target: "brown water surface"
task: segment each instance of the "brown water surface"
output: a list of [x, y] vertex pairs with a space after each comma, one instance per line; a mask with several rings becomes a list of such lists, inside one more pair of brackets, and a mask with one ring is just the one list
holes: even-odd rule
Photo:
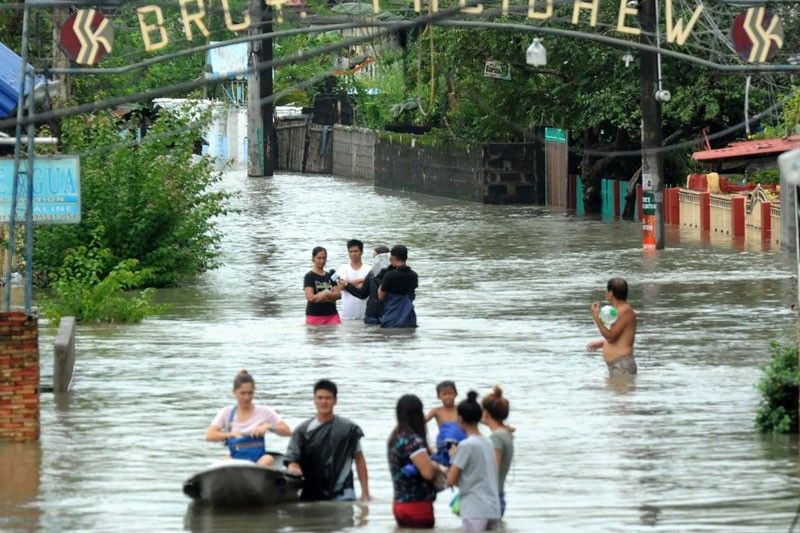
[[[797, 444], [789, 438], [758, 435], [752, 425], [759, 397], [755, 387], [773, 339], [789, 339], [793, 329], [794, 265], [791, 257], [689, 241], [672, 227], [666, 250], [651, 258], [642, 254], [640, 225], [567, 216], [535, 207], [488, 206], [374, 190], [371, 184], [321, 176], [281, 175], [263, 181], [230, 172], [223, 187], [241, 193], [234, 205], [242, 211], [221, 219], [223, 267], [182, 288], [160, 291], [159, 298], [172, 306], [164, 315], [133, 326], [80, 325], [73, 391], [64, 396], [42, 395], [42, 441], [27, 446], [0, 444], [0, 529], [27, 531], [268, 531], [393, 530], [391, 485], [384, 451], [396, 400], [403, 393], [418, 393], [427, 408], [436, 405], [434, 384], [443, 379], [456, 380], [461, 399], [471, 387], [483, 393], [499, 382], [511, 401], [516, 453], [506, 486], [508, 507], [504, 526], [510, 531], [699, 530], [785, 531], [790, 527], [798, 503]], [[328, 504], [296, 505], [256, 513], [220, 512], [194, 508], [180, 490], [184, 479], [225, 454], [221, 445], [203, 442], [203, 432], [218, 409], [229, 403], [232, 378], [241, 367], [251, 371], [257, 380], [257, 400], [273, 406], [293, 427], [312, 414], [311, 385], [323, 376], [339, 382], [338, 412], [362, 425], [373, 500], [368, 507]], [[310, 267], [311, 247], [326, 246], [333, 269], [347, 260], [345, 240], [359, 236], [369, 245], [400, 242], [410, 246], [410, 264], [422, 278], [416, 303], [420, 326], [416, 331], [389, 332], [355, 323], [311, 330], [303, 324], [302, 276]], [[640, 374], [634, 384], [609, 382], [602, 359], [583, 350], [587, 340], [598, 337], [589, 314], [589, 302], [602, 298], [607, 278], [623, 274], [631, 284], [630, 302], [639, 311], [638, 359]], [[448, 510], [449, 490], [436, 502], [437, 526], [446, 531], [460, 524]], [[44, 372], [47, 376], [53, 330], [42, 325]], [[287, 440], [271, 436], [271, 445], [283, 451]]]

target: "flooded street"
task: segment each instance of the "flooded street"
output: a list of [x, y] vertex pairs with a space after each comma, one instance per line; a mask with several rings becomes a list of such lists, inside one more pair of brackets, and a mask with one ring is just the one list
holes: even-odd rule
[[[794, 258], [697, 242], [669, 227], [666, 250], [648, 258], [641, 251], [641, 225], [574, 217], [537, 207], [489, 206], [375, 190], [372, 184], [322, 176], [279, 175], [272, 179], [248, 179], [239, 171], [227, 174], [223, 188], [241, 193], [232, 203], [239, 211], [220, 220], [224, 265], [182, 288], [159, 291], [159, 300], [171, 305], [163, 315], [134, 326], [79, 325], [74, 383], [68, 396], [42, 394], [40, 443], [28, 445], [0, 444], [0, 531], [238, 531], [332, 531], [360, 526], [360, 531], [393, 531], [392, 492], [385, 449], [397, 398], [406, 392], [421, 396], [426, 410], [436, 405], [435, 383], [447, 378], [457, 382], [460, 402], [471, 388], [483, 393], [498, 382], [511, 402], [510, 424], [516, 427], [514, 460], [506, 483], [507, 531], [704, 530], [787, 531], [798, 504], [798, 451], [795, 439], [759, 435], [752, 424], [759, 397], [756, 388], [772, 339], [793, 339]], [[230, 391], [234, 374], [246, 367], [256, 379], [256, 401], [273, 406], [293, 428], [313, 414], [312, 382], [329, 377], [340, 385], [336, 413], [356, 421], [367, 435], [361, 442], [368, 463], [373, 500], [366, 508], [345, 504], [296, 505], [254, 513], [225, 513], [194, 509], [180, 490], [183, 480], [226, 453], [222, 445], [204, 442], [204, 432], [219, 408], [235, 401]], [[305, 327], [302, 279], [311, 266], [311, 248], [327, 246], [330, 269], [348, 261], [344, 241], [355, 237], [373, 245], [402, 243], [410, 247], [409, 263], [420, 275], [416, 306], [420, 327], [415, 331], [389, 332], [354, 322], [335, 327]], [[598, 337], [588, 305], [603, 297], [607, 278], [624, 275], [632, 286], [629, 300], [639, 314], [637, 357], [640, 373], [632, 387], [610, 382], [601, 356], [585, 352], [587, 341]], [[454, 530], [461, 524], [447, 506], [452, 494], [448, 489], [436, 501], [437, 530]], [[53, 328], [41, 325], [43, 374], [50, 375]], [[288, 439], [270, 435], [270, 447], [283, 451]]]

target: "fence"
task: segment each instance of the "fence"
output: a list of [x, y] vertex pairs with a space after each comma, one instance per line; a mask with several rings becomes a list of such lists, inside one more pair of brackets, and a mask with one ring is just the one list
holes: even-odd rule
[[332, 171], [335, 176], [373, 180], [375, 175], [375, 149], [376, 135], [373, 130], [339, 125], [335, 125], [333, 133], [333, 144]]
[[307, 116], [279, 120], [276, 127], [277, 141], [277, 155], [274, 169], [296, 172], [322, 173], [331, 174], [333, 166], [332, 148], [333, 136], [333, 130], [331, 126], [312, 124]]
[[[744, 238], [750, 241], [759, 241], [780, 244], [780, 207], [770, 202], [754, 201], [748, 213], [746, 206], [747, 197], [740, 195], [721, 195], [678, 188], [665, 190], [666, 207], [665, 211], [672, 214], [666, 218], [665, 222], [698, 229], [701, 233], [728, 235], [735, 238]], [[675, 217], [671, 203], [677, 194], [679, 205], [676, 209], [680, 215]]]

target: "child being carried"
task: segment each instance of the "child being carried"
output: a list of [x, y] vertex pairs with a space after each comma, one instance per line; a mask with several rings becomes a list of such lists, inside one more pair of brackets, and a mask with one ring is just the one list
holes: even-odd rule
[[447, 452], [451, 446], [465, 439], [467, 436], [458, 423], [458, 415], [455, 400], [457, 396], [456, 384], [450, 380], [445, 380], [436, 385], [437, 398], [443, 403], [440, 407], [433, 408], [427, 413], [425, 418], [426, 422], [435, 419], [439, 428], [439, 432], [436, 441], [436, 451], [431, 458], [438, 463], [446, 467], [450, 467], [450, 456]]

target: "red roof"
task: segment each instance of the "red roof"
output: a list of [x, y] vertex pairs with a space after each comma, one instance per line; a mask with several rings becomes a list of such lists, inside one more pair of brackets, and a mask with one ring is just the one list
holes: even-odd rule
[[762, 156], [773, 154], [779, 154], [796, 148], [800, 148], [800, 135], [796, 135], [785, 138], [771, 139], [762, 139], [750, 141], [735, 142], [730, 144], [724, 148], [700, 151], [693, 154], [694, 159], [700, 161], [706, 161], [730, 159], [739, 157]]

